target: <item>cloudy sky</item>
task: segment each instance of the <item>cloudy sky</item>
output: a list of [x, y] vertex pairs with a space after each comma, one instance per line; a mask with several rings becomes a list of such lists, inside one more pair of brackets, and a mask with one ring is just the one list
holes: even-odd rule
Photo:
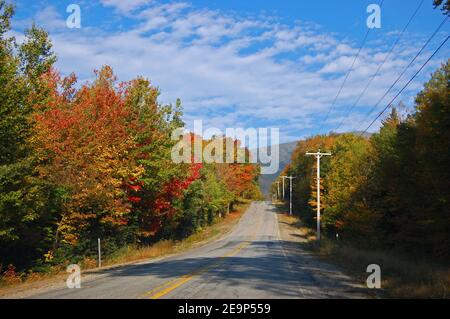
[[[71, 1], [17, 0], [13, 29], [18, 38], [33, 21], [49, 31], [58, 59], [57, 67], [63, 74], [76, 73], [82, 82], [91, 79], [93, 70], [105, 64], [113, 67], [120, 80], [128, 80], [140, 75], [147, 77], [161, 89], [161, 103], [174, 103], [177, 97], [182, 100], [187, 128], [192, 127], [193, 120], [201, 119], [206, 127], [216, 127], [222, 129], [229, 127], [279, 127], [281, 141], [286, 142], [319, 133], [363, 130], [440, 44], [450, 32], [450, 24], [448, 20], [388, 95], [376, 105], [389, 87], [403, 71], [444, 18], [440, 11], [432, 8], [432, 0], [425, 0], [404, 34], [400, 37], [402, 31], [422, 0], [385, 0], [382, 5], [381, 28], [371, 30], [357, 60], [355, 58], [368, 30], [366, 25], [368, 5], [380, 0], [332, 0], [314, 1], [292, 0], [221, 0], [183, 1], [129, 0]], [[449, 58], [450, 46], [448, 42], [399, 98], [408, 107], [401, 112], [411, 112], [414, 108], [413, 98], [436, 67]], [[81, 29], [71, 29], [66, 26], [67, 8], [71, 3], [81, 7]], [[354, 61], [353, 69], [337, 99], [339, 90]], [[378, 121], [369, 131], [375, 131], [379, 126]], [[388, 55], [394, 43], [398, 43], [390, 55]]]

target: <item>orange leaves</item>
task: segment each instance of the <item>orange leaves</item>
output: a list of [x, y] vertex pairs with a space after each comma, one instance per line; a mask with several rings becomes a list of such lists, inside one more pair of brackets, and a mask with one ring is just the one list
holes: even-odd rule
[[[36, 123], [35, 140], [41, 153], [41, 158], [45, 159], [39, 167], [39, 171], [44, 178], [67, 189], [71, 195], [65, 206], [67, 216], [65, 220], [75, 227], [68, 227], [66, 233], [72, 235], [73, 230], [85, 226], [84, 219], [94, 218], [100, 211], [110, 211], [110, 215], [101, 217], [102, 222], [120, 225], [124, 223], [124, 216], [131, 210], [123, 186], [123, 181], [130, 176], [139, 176], [142, 170], [128, 155], [135, 147], [134, 137], [130, 133], [130, 109], [126, 107], [120, 92], [115, 89], [113, 76], [110, 68], [104, 68], [97, 73], [98, 79], [92, 84], [87, 84], [76, 90], [72, 88], [76, 78], [72, 76], [61, 80], [55, 72], [46, 76], [47, 86], [51, 91], [46, 107], [36, 105]], [[60, 229], [66, 229], [61, 224]]]
[[2, 274], [1, 279], [7, 284], [14, 284], [21, 283], [22, 281], [19, 274], [16, 272], [16, 268], [11, 264], [9, 264], [6, 271]]
[[259, 172], [257, 166], [253, 164], [238, 164], [218, 164], [219, 168], [218, 169], [219, 175], [221, 180], [223, 180], [229, 190], [237, 197], [246, 198], [248, 194], [252, 194], [254, 191], [256, 179], [259, 175]]
[[[197, 195], [185, 191], [196, 181], [205, 177], [202, 172], [203, 163], [175, 164], [171, 158], [171, 149], [175, 142], [171, 140], [171, 131], [181, 125], [171, 107], [158, 105], [157, 99], [159, 92], [146, 80], [141, 78], [118, 84], [110, 68], [105, 67], [96, 72], [96, 79], [75, 89], [76, 76], [72, 75], [63, 79], [54, 71], [44, 77], [48, 93], [45, 105], [35, 105], [35, 133], [33, 139], [41, 161], [38, 168], [41, 177], [62, 189], [65, 197], [57, 232], [65, 243], [75, 245], [84, 231], [89, 232], [96, 231], [104, 226], [120, 229], [132, 222], [141, 239], [157, 234], [165, 224], [172, 224], [185, 196], [198, 196], [198, 204], [203, 200], [206, 207], [217, 207], [218, 203], [210, 203], [206, 192], [199, 188]], [[214, 196], [227, 198], [219, 202], [253, 197], [256, 187], [256, 179], [259, 173], [258, 166], [251, 164], [214, 164], [218, 171], [213, 174], [221, 181]], [[188, 139], [198, 138], [191, 134], [184, 137]], [[233, 140], [236, 149], [240, 144]]]

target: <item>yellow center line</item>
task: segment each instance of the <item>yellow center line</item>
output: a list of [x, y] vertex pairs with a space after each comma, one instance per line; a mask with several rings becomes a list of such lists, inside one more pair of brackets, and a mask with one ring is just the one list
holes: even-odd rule
[[258, 220], [258, 225], [252, 235], [250, 241], [246, 241], [241, 243], [235, 248], [230, 252], [222, 256], [218, 257], [218, 261], [211, 263], [211, 264], [192, 272], [182, 276], [169, 281], [146, 292], [142, 297], [152, 299], [158, 299], [174, 290], [192, 279], [194, 276], [202, 274], [206, 272], [212, 268], [222, 263], [226, 258], [234, 256], [238, 254], [241, 250], [250, 245], [253, 240], [255, 239], [261, 225], [261, 217]]

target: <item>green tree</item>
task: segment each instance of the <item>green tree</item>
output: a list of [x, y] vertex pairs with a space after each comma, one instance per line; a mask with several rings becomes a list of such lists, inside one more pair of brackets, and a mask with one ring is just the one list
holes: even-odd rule
[[433, 3], [435, 8], [440, 7], [441, 7], [441, 9], [444, 13], [445, 14], [450, 14], [450, 0], [434, 0]]
[[12, 28], [10, 22], [14, 12], [13, 7], [0, 0], [0, 254], [2, 258], [1, 263], [14, 263], [20, 266], [24, 266], [32, 259], [42, 255], [42, 243], [46, 241], [51, 228], [52, 212], [58, 200], [52, 186], [45, 183], [38, 179], [34, 168], [37, 160], [30, 140], [33, 129], [33, 123], [31, 115], [34, 105], [41, 102], [43, 88], [41, 81], [41, 77], [44, 73], [48, 72], [55, 61], [55, 57], [51, 50], [51, 44], [46, 32], [33, 25], [26, 33], [25, 40], [22, 45], [17, 45], [15, 39], [7, 36], [7, 32]]
[[372, 227], [376, 216], [368, 216], [363, 208], [356, 200], [355, 194], [367, 180], [367, 165], [368, 153], [370, 145], [367, 139], [351, 134], [344, 134], [337, 137], [331, 150], [333, 156], [329, 159], [330, 163], [328, 168], [328, 172], [324, 177], [323, 185], [325, 190], [323, 198], [324, 205], [323, 218], [323, 227], [333, 232], [338, 232], [343, 235], [356, 236], [364, 236], [373, 235], [373, 231]]
[[[416, 112], [411, 120], [401, 127], [405, 134], [409, 133], [411, 142], [408, 149], [403, 148], [405, 153], [404, 161], [409, 160], [408, 166], [414, 173], [415, 184], [413, 193], [409, 187], [405, 193], [411, 205], [408, 211], [415, 213], [411, 217], [415, 222], [414, 224], [408, 223], [411, 227], [407, 233], [408, 237], [417, 238], [424, 238], [420, 242], [411, 244], [419, 245], [426, 251], [430, 251], [442, 257], [450, 257], [448, 249], [450, 242], [450, 222], [448, 215], [450, 208], [450, 151], [450, 60], [434, 73], [429, 81], [425, 84], [425, 88], [416, 97]], [[405, 227], [406, 232], [409, 227]]]

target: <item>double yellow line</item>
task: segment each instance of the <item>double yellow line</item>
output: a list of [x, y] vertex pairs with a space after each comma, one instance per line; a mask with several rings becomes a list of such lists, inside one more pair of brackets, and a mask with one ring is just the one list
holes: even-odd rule
[[241, 243], [230, 252], [222, 256], [218, 257], [217, 261], [195, 271], [169, 281], [146, 292], [141, 298], [158, 299], [169, 293], [184, 284], [191, 280], [195, 276], [200, 275], [217, 266], [223, 262], [226, 258], [231, 257], [236, 255], [243, 249], [250, 245], [252, 241], [256, 238], [256, 235], [259, 230], [261, 222], [260, 218], [258, 224], [250, 240]]

